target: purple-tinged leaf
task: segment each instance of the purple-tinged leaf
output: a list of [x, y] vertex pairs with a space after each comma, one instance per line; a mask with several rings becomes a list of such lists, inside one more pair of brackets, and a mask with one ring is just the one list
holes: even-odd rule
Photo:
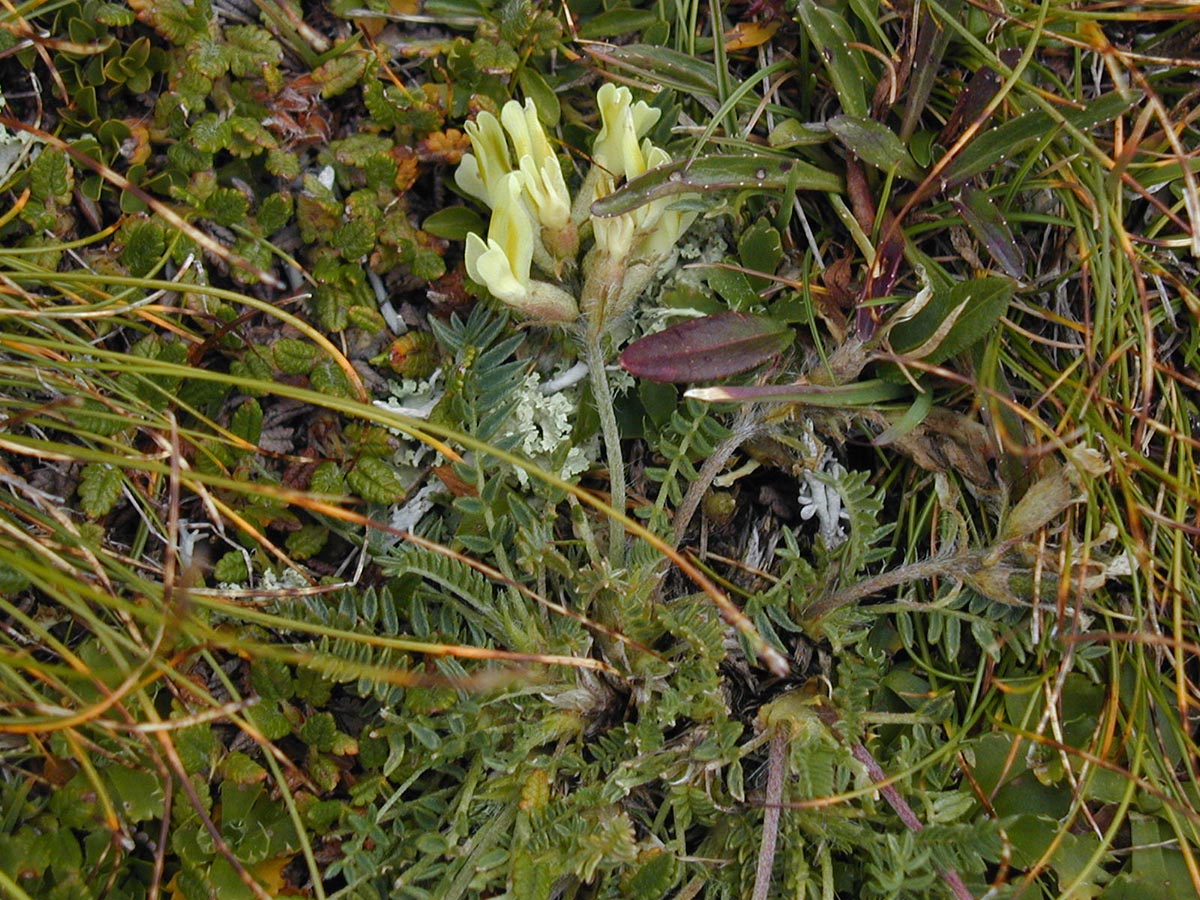
[[963, 189], [959, 198], [952, 201], [954, 206], [976, 238], [982, 242], [995, 261], [1000, 264], [1005, 273], [1015, 279], [1020, 280], [1026, 278], [1026, 266], [1024, 257], [1001, 211], [992, 201], [987, 192], [968, 186]]
[[657, 382], [687, 383], [717, 379], [749, 370], [777, 356], [789, 347], [794, 337], [790, 327], [772, 320], [735, 312], [725, 312], [686, 321], [634, 342], [620, 355], [620, 365], [634, 376]]
[[869, 164], [886, 172], [893, 170], [900, 176], [914, 182], [919, 182], [923, 176], [921, 169], [913, 159], [903, 141], [887, 126], [865, 117], [840, 115], [830, 118], [826, 123], [827, 128], [842, 141], [844, 145]]

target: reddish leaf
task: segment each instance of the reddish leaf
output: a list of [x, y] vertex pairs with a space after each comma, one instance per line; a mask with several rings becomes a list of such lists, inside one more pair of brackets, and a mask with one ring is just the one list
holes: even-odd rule
[[715, 315], [689, 320], [634, 342], [619, 356], [622, 367], [635, 376], [658, 382], [686, 383], [711, 380], [747, 371], [782, 353], [792, 342], [794, 335], [786, 325], [767, 319], [736, 312], [724, 312]]

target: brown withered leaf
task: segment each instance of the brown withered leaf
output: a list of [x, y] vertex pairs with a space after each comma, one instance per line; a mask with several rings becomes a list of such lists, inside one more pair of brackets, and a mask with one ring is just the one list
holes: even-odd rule
[[[987, 492], [995, 491], [999, 486], [989, 463], [997, 458], [998, 452], [990, 430], [978, 421], [947, 409], [935, 407], [916, 428], [894, 441], [892, 445], [908, 456], [921, 468], [935, 472], [957, 472], [977, 488]], [[881, 414], [869, 413], [868, 417], [874, 419], [882, 427], [887, 427], [887, 421]]]

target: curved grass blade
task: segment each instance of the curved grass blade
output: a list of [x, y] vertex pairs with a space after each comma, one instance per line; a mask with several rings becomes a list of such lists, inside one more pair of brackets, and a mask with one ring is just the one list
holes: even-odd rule
[[1140, 99], [1140, 94], [1131, 91], [1128, 97], [1115, 91], [1101, 96], [1082, 109], [1065, 113], [1057, 119], [1042, 111], [1030, 112], [978, 135], [952, 160], [944, 166], [939, 179], [942, 189], [956, 185], [995, 166], [1029, 143], [1042, 138], [1063, 124], [1083, 132], [1121, 116]]
[[690, 162], [683, 160], [653, 169], [593, 204], [591, 214], [601, 217], [614, 217], [637, 209], [653, 201], [677, 195], [730, 190], [749, 190], [778, 194], [791, 184], [799, 189], [840, 193], [843, 188], [842, 180], [837, 176], [802, 161], [761, 155], [715, 155], [698, 158]]
[[902, 415], [872, 441], [874, 446], [886, 446], [902, 438], [911, 432], [926, 418], [932, 408], [933, 402], [933, 392], [927, 389], [917, 395], [912, 404]]
[[[249, 378], [149, 358], [136, 360], [141, 374], [215, 381], [298, 401], [390, 428], [423, 442], [436, 441], [439, 446], [451, 442], [476, 453], [486, 454], [523, 471], [550, 487], [572, 495], [669, 559], [714, 602], [726, 622], [740, 633], [763, 664], [776, 675], [783, 677], [791, 671], [787, 658], [764, 638], [754, 624], [701, 569], [648, 528], [587, 490], [541, 468], [519, 454], [508, 451], [443, 424], [417, 420], [373, 404], [276, 381]], [[86, 367], [91, 371], [123, 371], [129, 367], [129, 355], [97, 347], [90, 350], [87, 361], [72, 358], [78, 348], [74, 344], [38, 337], [21, 341], [26, 350], [65, 354], [60, 365]], [[68, 458], [109, 463], [129, 468], [132, 461], [125, 455], [99, 452], [83, 446], [64, 447]], [[140, 457], [134, 461], [140, 470], [166, 475], [170, 467], [159, 460]], [[237, 483], [196, 470], [187, 473], [188, 483], [202, 484]], [[9, 435], [0, 446], [15, 452], [28, 452], [29, 440], [23, 436]], [[303, 497], [303, 492], [276, 487], [277, 495]], [[46, 448], [54, 442], [38, 441], [37, 453], [45, 457]]]
[[725, 386], [691, 389], [685, 392], [685, 397], [711, 402], [781, 402], [827, 408], [843, 408], [866, 406], [897, 399], [906, 395], [910, 389], [905, 385], [876, 378], [866, 381], [834, 386], [796, 383], [779, 385], [743, 386]]

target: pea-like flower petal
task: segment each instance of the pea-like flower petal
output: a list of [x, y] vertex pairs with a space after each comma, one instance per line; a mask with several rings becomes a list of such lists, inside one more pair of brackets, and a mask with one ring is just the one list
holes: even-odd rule
[[465, 250], [465, 263], [468, 274], [475, 281], [486, 286], [494, 297], [528, 316], [550, 322], [571, 322], [577, 315], [577, 307], [573, 298], [561, 289], [545, 283], [531, 280], [530, 272], [535, 240], [535, 223], [523, 196], [524, 180], [520, 172], [509, 172], [501, 177], [494, 192], [495, 204], [486, 241], [476, 234], [468, 234]]
[[508, 147], [500, 122], [491, 113], [484, 111], [479, 114], [474, 122], [467, 122], [465, 129], [470, 139], [474, 153], [464, 154], [454, 177], [458, 186], [469, 195], [494, 208], [497, 187], [503, 176], [513, 170]]
[[593, 159], [595, 163], [608, 171], [615, 177], [636, 177], [629, 174], [631, 169], [636, 169], [640, 163], [644, 172], [644, 163], [639, 142], [659, 119], [661, 112], [642, 101], [633, 102], [632, 94], [627, 87], [606, 83], [597, 91], [597, 99], [602, 125], [593, 145]]
[[472, 279], [488, 287], [494, 296], [507, 303], [518, 304], [528, 291], [534, 238], [533, 223], [521, 196], [524, 179], [517, 173], [510, 172], [501, 176], [494, 192], [497, 201], [491, 219], [486, 243], [476, 234], [468, 235], [465, 253], [466, 268]]

